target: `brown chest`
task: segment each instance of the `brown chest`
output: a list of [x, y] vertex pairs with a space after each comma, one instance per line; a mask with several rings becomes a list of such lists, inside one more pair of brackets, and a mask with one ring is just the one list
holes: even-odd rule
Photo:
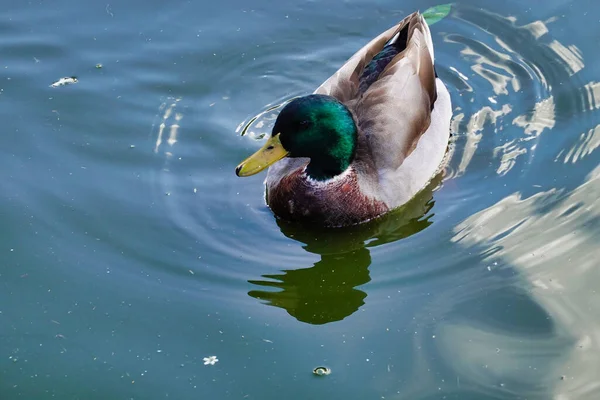
[[350, 171], [343, 176], [324, 182], [317, 182], [307, 177], [303, 170], [298, 170], [281, 179], [277, 184], [267, 188], [267, 201], [269, 206], [278, 217], [290, 221], [298, 221], [327, 226], [339, 226], [352, 225], [372, 219], [388, 211], [388, 207], [383, 202], [367, 197], [360, 189], [355, 171]]

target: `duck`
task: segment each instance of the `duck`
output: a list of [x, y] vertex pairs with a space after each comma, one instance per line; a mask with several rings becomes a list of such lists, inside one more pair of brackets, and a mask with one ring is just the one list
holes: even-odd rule
[[236, 173], [239, 177], [253, 176], [267, 168], [265, 199], [268, 206], [277, 218], [327, 227], [340, 227], [359, 224], [373, 220], [401, 207], [418, 194], [443, 167], [449, 145], [452, 110], [450, 94], [436, 72], [433, 45], [429, 27], [422, 14], [416, 11], [373, 39], [358, 51], [329, 78], [311, 94], [295, 98], [284, 106], [277, 117], [270, 136], [261, 148], [237, 166]]

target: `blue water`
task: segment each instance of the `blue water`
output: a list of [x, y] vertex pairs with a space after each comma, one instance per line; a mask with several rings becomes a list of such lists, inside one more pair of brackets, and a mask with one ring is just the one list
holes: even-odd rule
[[[431, 26], [438, 73], [448, 87], [453, 101], [452, 153], [447, 170], [404, 209], [372, 224], [333, 232], [315, 232], [276, 220], [264, 202], [264, 174], [242, 180], [234, 175], [235, 166], [263, 143], [281, 103], [312, 91], [366, 42], [413, 11], [434, 6], [435, 2], [396, 1], [213, 2], [61, 1], [8, 2], [0, 14], [0, 107], [3, 125], [0, 148], [0, 399], [315, 399], [600, 399], [600, 296], [598, 292], [600, 220], [600, 100], [599, 6], [593, 1], [458, 1], [447, 18]], [[53, 81], [76, 75], [76, 84], [52, 88]], [[314, 376], [314, 367], [330, 367], [331, 375]], [[219, 361], [204, 365], [210, 355]]]

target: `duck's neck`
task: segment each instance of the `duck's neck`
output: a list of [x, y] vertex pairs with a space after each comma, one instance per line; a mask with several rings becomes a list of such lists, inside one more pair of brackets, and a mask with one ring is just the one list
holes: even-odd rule
[[306, 173], [309, 178], [318, 181], [326, 181], [335, 177], [341, 174], [349, 168], [351, 161], [336, 159], [316, 161], [313, 157], [306, 168]]

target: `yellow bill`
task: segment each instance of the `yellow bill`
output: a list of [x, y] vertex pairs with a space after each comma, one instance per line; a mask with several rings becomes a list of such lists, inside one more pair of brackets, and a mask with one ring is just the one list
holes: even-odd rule
[[281, 159], [288, 155], [288, 151], [284, 149], [280, 141], [279, 134], [276, 134], [267, 140], [267, 141], [262, 148], [242, 162], [236, 169], [236, 174], [241, 177], [251, 176], [260, 172]]

